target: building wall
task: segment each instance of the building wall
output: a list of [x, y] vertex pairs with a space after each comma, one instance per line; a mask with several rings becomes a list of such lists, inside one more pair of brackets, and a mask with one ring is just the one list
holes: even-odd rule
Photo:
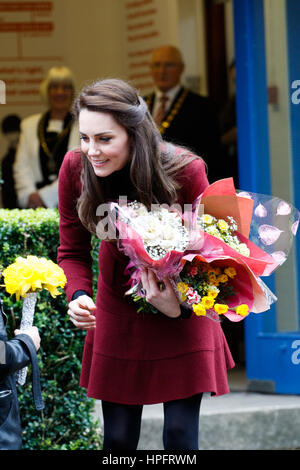
[[[268, 108], [268, 113], [270, 156], [271, 184], [272, 194], [287, 201], [293, 201], [294, 195], [292, 168], [291, 126], [290, 119], [290, 92], [288, 70], [288, 37], [286, 11], [286, 0], [281, 0], [264, 0], [266, 59], [267, 85], [270, 89]], [[297, 276], [295, 244], [287, 261], [275, 275], [277, 302], [277, 325], [278, 331], [297, 331], [299, 327], [298, 313]], [[287, 311], [286, 305], [290, 305]]]
[[[0, 104], [0, 122], [6, 114], [16, 113], [23, 117], [44, 110], [38, 94], [39, 83], [51, 65], [65, 64], [71, 68], [75, 75], [76, 83], [78, 90], [86, 83], [101, 77], [117, 77], [132, 80], [133, 84], [143, 85], [143, 81], [130, 78], [135, 75], [128, 65], [135, 61], [129, 56], [130, 52], [145, 52], [163, 43], [178, 45], [178, 15], [177, 0], [101, 0], [52, 0], [46, 3], [51, 5], [50, 10], [45, 12], [43, 0], [38, 3], [43, 6], [31, 11], [13, 11], [14, 0], [10, 4], [10, 10], [0, 12], [0, 19], [3, 26], [0, 30], [0, 78], [8, 83], [7, 91], [18, 93], [18, 99], [12, 99], [12, 95], [6, 97], [6, 104]], [[150, 55], [145, 53], [139, 61], [145, 64], [137, 71], [141, 74], [149, 74], [147, 63]], [[11, 84], [21, 79], [28, 82], [34, 77], [36, 94], [31, 94], [27, 84]], [[16, 23], [22, 24], [26, 31], [14, 31], [12, 25]], [[5, 143], [0, 133], [0, 155], [4, 153]], [[37, 24], [49, 25], [48, 31], [39, 31]], [[29, 69], [36, 69], [35, 74], [24, 71]], [[34, 30], [29, 28], [32, 23], [36, 24]], [[148, 76], [148, 90], [151, 83]], [[147, 27], [147, 22], [153, 24]], [[156, 34], [151, 37], [153, 30]], [[142, 87], [144, 93], [146, 88]]]
[[[22, 118], [46, 110], [39, 97], [39, 85], [50, 66], [63, 64], [69, 66], [74, 73], [77, 90], [86, 84], [98, 78], [115, 77], [130, 80], [139, 90], [141, 94], [145, 94], [153, 87], [148, 64], [151, 50], [162, 44], [172, 44], [181, 48], [186, 65], [183, 80], [184, 84], [205, 95], [207, 94], [205, 42], [204, 0], [58, 0], [26, 2], [25, 0], [5, 2], [8, 8], [0, 11], [0, 79], [7, 83], [6, 104], [0, 104], [0, 123], [7, 114], [16, 113]], [[5, 153], [7, 144], [0, 130], [0, 160]], [[24, 5], [24, 10], [13, 6], [20, 3]]]

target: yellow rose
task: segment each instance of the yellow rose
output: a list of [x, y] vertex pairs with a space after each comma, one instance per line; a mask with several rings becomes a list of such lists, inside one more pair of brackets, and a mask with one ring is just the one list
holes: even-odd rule
[[225, 220], [221, 219], [219, 219], [217, 223], [217, 226], [221, 232], [227, 232], [229, 227], [227, 222]]
[[214, 290], [210, 289], [209, 291], [208, 289], [207, 295], [208, 297], [212, 297], [214, 299], [217, 297], [219, 292], [218, 293], [218, 289], [216, 290]]
[[211, 265], [207, 270], [208, 275], [214, 275], [216, 274], [215, 269], [215, 267], [214, 269]]
[[178, 282], [176, 287], [178, 291], [184, 294], [188, 289], [188, 285], [185, 283], [181, 281], [182, 282]]
[[214, 273], [211, 273], [211, 275], [210, 273], [208, 277], [209, 281], [209, 282], [214, 283], [217, 281], [217, 278], [215, 274]]
[[235, 268], [233, 267], [227, 267], [224, 271], [224, 272], [228, 277], [233, 278], [235, 277], [237, 273]]
[[213, 218], [212, 216], [208, 214], [204, 214], [203, 216], [203, 220], [205, 224], [211, 224], [213, 222]]
[[214, 309], [219, 315], [224, 314], [228, 311], [228, 306], [224, 304], [220, 304], [216, 303], [214, 306]]
[[193, 309], [194, 313], [198, 316], [204, 316], [206, 315], [206, 311], [205, 307], [201, 304], [193, 304]]
[[214, 298], [210, 296], [205, 296], [203, 297], [202, 297], [201, 301], [202, 305], [206, 308], [204, 309], [209, 309], [213, 307], [214, 303]]
[[249, 308], [247, 304], [242, 304], [235, 308], [237, 314], [242, 316], [246, 316], [249, 312]]
[[218, 276], [217, 279], [218, 282], [225, 283], [228, 281], [228, 276], [226, 274], [222, 274]]

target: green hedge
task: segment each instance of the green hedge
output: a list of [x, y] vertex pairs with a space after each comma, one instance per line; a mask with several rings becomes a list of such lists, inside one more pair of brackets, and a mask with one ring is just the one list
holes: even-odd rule
[[[78, 386], [85, 332], [77, 329], [71, 323], [67, 314], [67, 301], [64, 293], [53, 299], [47, 291], [43, 291], [38, 294], [34, 324], [39, 328], [42, 341], [38, 355], [41, 375], [41, 385], [45, 408], [42, 413], [36, 411], [33, 404], [31, 384], [31, 371], [29, 367], [26, 384], [18, 389], [23, 435], [23, 448], [34, 450], [84, 450], [101, 448], [101, 438], [98, 425], [91, 418], [94, 401], [86, 397], [86, 391]], [[30, 255], [43, 256], [56, 262], [57, 249], [59, 242], [58, 227], [59, 219], [58, 210], [42, 209], [15, 210], [0, 209], [0, 263], [3, 270], [18, 257]], [[19, 327], [23, 300], [17, 301], [15, 296], [9, 296], [1, 286], [1, 295], [6, 313], [9, 318], [8, 332], [11, 338], [13, 329]], [[96, 283], [97, 265], [98, 241], [93, 239], [94, 276]]]

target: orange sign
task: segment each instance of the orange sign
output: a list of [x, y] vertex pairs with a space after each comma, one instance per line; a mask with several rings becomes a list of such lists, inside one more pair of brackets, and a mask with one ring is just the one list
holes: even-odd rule
[[64, 2], [60, 0], [44, 1], [0, 1], [0, 78], [6, 85], [6, 106], [35, 105], [41, 105], [39, 90], [40, 84], [49, 68], [60, 63], [64, 60], [63, 47], [65, 35], [64, 14]]
[[15, 1], [5, 2], [0, 1], [0, 12], [21, 12], [28, 11], [32, 12], [36, 11], [43, 12], [47, 11], [51, 11], [53, 7], [52, 2], [48, 1], [44, 1], [32, 2], [24, 1], [26, 2], [19, 1], [13, 2]]

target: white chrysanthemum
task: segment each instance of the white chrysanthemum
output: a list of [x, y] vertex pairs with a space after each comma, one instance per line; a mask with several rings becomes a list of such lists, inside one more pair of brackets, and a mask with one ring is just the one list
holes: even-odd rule
[[213, 226], [206, 227], [208, 228], [205, 230], [208, 234], [218, 237], [220, 237], [220, 234], [218, 230], [215, 226], [211, 225]]
[[244, 243], [240, 243], [238, 249], [239, 252], [244, 256], [248, 257], [250, 255], [250, 251], [246, 244]]
[[[172, 212], [163, 207], [156, 207], [148, 212], [145, 206], [135, 201], [128, 205], [127, 209], [123, 207], [121, 216], [126, 223], [132, 223], [133, 227], [138, 233], [142, 237], [145, 248], [150, 256], [154, 259], [159, 259], [165, 256], [170, 250], [184, 251], [188, 245], [189, 238], [187, 229], [183, 226], [181, 216], [176, 212]], [[126, 217], [130, 212], [130, 220]]]
[[223, 218], [218, 220], [214, 217], [209, 214], [204, 214], [197, 217], [197, 223], [198, 227], [210, 235], [212, 235], [217, 238], [224, 241], [226, 244], [240, 253], [244, 256], [250, 256], [250, 251], [245, 243], [241, 243], [237, 236], [234, 233], [238, 228], [236, 223], [233, 217], [229, 216], [227, 217], [228, 221], [227, 223]]
[[159, 219], [151, 214], [146, 214], [148, 215], [143, 215], [136, 218], [135, 221], [138, 233], [140, 234], [145, 241], [150, 240], [158, 239], [161, 237], [162, 229], [162, 225]]
[[140, 205], [138, 209], [137, 209], [135, 213], [134, 211], [134, 216], [137, 217], [146, 216], [148, 213], [147, 209], [144, 205]]

